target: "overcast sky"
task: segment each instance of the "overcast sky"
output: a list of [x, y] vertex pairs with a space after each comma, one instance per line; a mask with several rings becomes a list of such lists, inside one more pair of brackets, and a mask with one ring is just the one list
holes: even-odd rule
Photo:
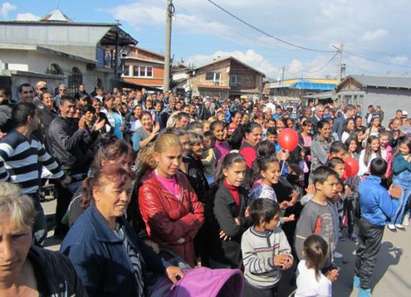
[[[411, 76], [411, 33], [410, 0], [298, 0], [213, 0], [218, 4], [241, 18], [271, 34], [282, 39], [305, 47], [329, 51], [335, 50], [332, 46], [344, 45], [343, 63], [347, 65], [347, 74], [404, 75]], [[198, 66], [209, 62], [214, 58], [232, 55], [264, 72], [271, 78], [276, 79], [280, 77], [281, 67], [285, 66], [285, 77], [290, 78], [332, 76], [337, 76], [339, 60], [338, 55], [327, 64], [335, 53], [312, 52], [293, 48], [261, 34], [247, 27], [216, 8], [206, 0], [174, 0], [176, 13], [173, 22], [173, 52], [175, 59], [193, 63]], [[58, 6], [67, 15], [75, 21], [113, 22], [118, 19], [125, 29], [138, 40], [140, 46], [160, 53], [164, 52], [165, 0], [56, 0], [10, 0], [0, 2], [0, 19], [37, 19]]]

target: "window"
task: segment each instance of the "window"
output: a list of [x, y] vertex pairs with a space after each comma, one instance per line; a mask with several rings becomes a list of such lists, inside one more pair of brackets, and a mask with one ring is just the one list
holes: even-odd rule
[[219, 82], [220, 80], [220, 74], [221, 76], [220, 72], [207, 72], [206, 75], [206, 80], [214, 81], [215, 82]]
[[239, 84], [239, 78], [237, 74], [232, 74], [230, 77], [230, 84], [234, 86], [238, 86]]
[[77, 93], [79, 88], [79, 85], [83, 83], [83, 77], [81, 72], [79, 68], [75, 67], [73, 67], [72, 70], [72, 74], [68, 76], [68, 87], [69, 93], [73, 95]]
[[46, 71], [47, 74], [58, 75], [62, 75], [64, 74], [61, 68], [58, 64], [53, 63], [49, 65]]
[[151, 66], [136, 65], [134, 66], [133, 67], [133, 75], [134, 77], [147, 78], [152, 78], [153, 76], [153, 67]]
[[130, 66], [126, 64], [123, 66], [123, 76], [130, 76]]

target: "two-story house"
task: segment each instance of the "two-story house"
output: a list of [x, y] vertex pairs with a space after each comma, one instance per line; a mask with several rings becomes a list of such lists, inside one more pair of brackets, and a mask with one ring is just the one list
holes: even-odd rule
[[216, 60], [211, 63], [195, 69], [191, 74], [188, 83], [193, 95], [202, 96], [218, 96], [224, 98], [230, 98], [239, 97], [243, 95], [254, 95], [261, 96], [263, 89], [263, 78], [266, 76], [261, 72], [233, 57], [227, 57], [227, 58]]
[[164, 61], [165, 59], [163, 55], [135, 46], [130, 47], [127, 56], [123, 57], [122, 61], [123, 67], [122, 79], [126, 82], [145, 87], [162, 88], [164, 83]]

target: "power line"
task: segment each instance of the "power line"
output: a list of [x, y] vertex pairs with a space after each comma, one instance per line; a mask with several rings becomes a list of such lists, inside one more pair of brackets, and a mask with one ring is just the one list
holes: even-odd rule
[[335, 51], [331, 50], [324, 50], [311, 48], [299, 45], [285, 40], [268, 33], [252, 24], [246, 21], [234, 14], [229, 11], [212, 0], [207, 0], [208, 2], [214, 6], [230, 16], [243, 24], [256, 31], [268, 37], [276, 40], [289, 46], [294, 47], [299, 49], [313, 52], [328, 53], [335, 53]]
[[381, 64], [390, 66], [394, 66], [404, 68], [411, 68], [411, 65], [398, 64], [387, 62], [382, 61], [367, 57], [366, 56], [357, 54], [350, 51], [345, 50], [345, 53], [351, 56], [360, 58], [372, 62]]
[[339, 53], [338, 52], [336, 53], [324, 64], [316, 69], [306, 72], [305, 73], [311, 74], [319, 72], [324, 69], [336, 58]]

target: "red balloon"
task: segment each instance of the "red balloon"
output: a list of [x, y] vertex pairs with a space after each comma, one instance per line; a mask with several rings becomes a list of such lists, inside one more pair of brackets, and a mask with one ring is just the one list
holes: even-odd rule
[[359, 170], [359, 161], [351, 157], [349, 157], [345, 159], [345, 174], [347, 177], [351, 177], [356, 176]]
[[288, 128], [287, 128], [283, 130], [282, 131], [279, 136], [278, 140], [281, 147], [291, 152], [295, 150], [297, 148], [298, 144], [298, 134], [295, 130]]

